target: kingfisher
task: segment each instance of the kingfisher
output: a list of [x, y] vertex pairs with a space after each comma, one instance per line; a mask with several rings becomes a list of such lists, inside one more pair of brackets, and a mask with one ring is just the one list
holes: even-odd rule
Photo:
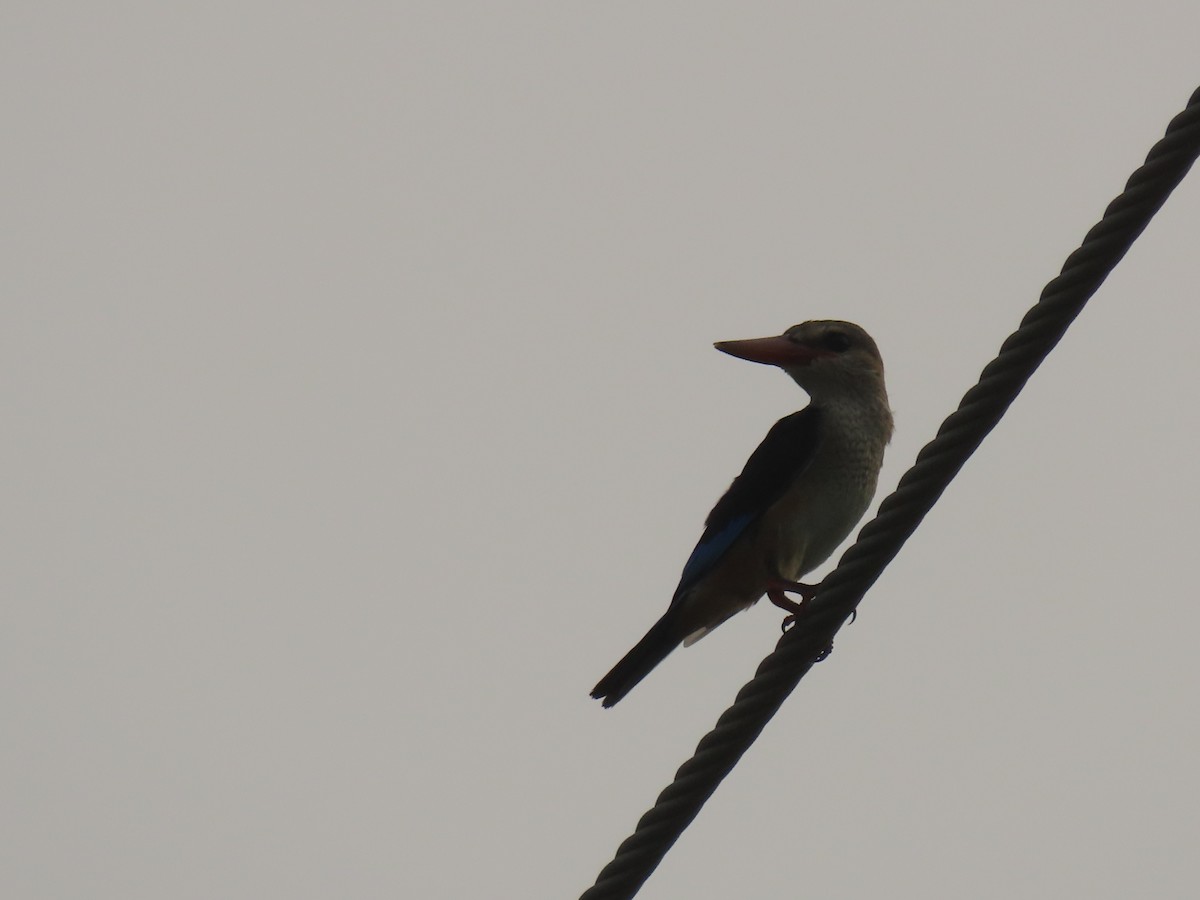
[[617, 703], [679, 645], [690, 646], [735, 614], [752, 606], [764, 595], [787, 613], [784, 628], [796, 622], [817, 589], [798, 580], [826, 560], [859, 522], [875, 494], [884, 452], [893, 432], [893, 419], [885, 387], [883, 363], [875, 341], [859, 326], [845, 321], [815, 320], [793, 326], [778, 336], [715, 343], [716, 349], [740, 359], [780, 367], [810, 396], [808, 406], [777, 421], [707, 517], [703, 534], [688, 559], [667, 611], [590, 693], [607, 708]]

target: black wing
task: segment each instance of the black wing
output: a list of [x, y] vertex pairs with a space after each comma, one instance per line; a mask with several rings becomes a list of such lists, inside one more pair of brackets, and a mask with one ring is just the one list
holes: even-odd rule
[[704, 532], [684, 567], [675, 597], [694, 584], [722, 558], [725, 553], [786, 490], [811, 462], [818, 440], [820, 412], [811, 405], [778, 421], [751, 455], [743, 469], [708, 515]]

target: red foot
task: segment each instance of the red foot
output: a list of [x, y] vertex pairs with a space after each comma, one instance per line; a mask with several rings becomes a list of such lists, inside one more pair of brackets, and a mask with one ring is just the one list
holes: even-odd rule
[[[766, 594], [773, 604], [790, 613], [782, 622], [781, 629], [785, 632], [797, 622], [807, 608], [804, 604], [808, 603], [816, 596], [817, 586], [778, 579], [768, 582]], [[787, 592], [799, 594], [802, 602], [798, 603], [785, 596]]]

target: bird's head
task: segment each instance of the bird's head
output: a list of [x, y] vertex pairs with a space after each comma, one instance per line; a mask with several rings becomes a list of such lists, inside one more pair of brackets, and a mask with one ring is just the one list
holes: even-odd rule
[[778, 336], [764, 338], [718, 342], [714, 345], [717, 349], [741, 359], [780, 367], [816, 401], [852, 394], [881, 397], [886, 405], [883, 362], [874, 340], [860, 327], [852, 323], [833, 320], [815, 320], [793, 326]]

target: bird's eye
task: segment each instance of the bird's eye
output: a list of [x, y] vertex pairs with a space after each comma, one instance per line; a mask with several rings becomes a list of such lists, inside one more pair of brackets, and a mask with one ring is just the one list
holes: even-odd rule
[[838, 331], [834, 331], [827, 334], [822, 343], [829, 349], [840, 354], [850, 348], [851, 342], [849, 338], [844, 332]]

